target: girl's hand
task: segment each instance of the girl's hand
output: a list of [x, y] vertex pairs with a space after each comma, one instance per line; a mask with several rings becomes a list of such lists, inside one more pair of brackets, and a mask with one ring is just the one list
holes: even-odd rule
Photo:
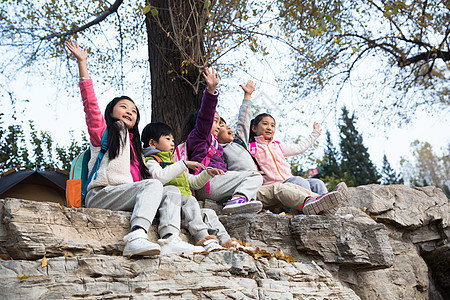
[[87, 49], [81, 49], [78, 44], [77, 41], [70, 40], [65, 42], [65, 44], [68, 50], [76, 57], [78, 61], [86, 61], [88, 56], [87, 53]]
[[250, 100], [251, 96], [254, 91], [256, 87], [256, 84], [251, 80], [249, 80], [245, 86], [241, 84], [242, 85], [240, 85], [243, 90], [245, 94], [244, 95], [244, 99]]
[[206, 68], [204, 73], [203, 74], [204, 77], [207, 83], [208, 92], [209, 92], [212, 94], [214, 94], [216, 90], [217, 86], [219, 82], [219, 77], [218, 75], [213, 68], [209, 69], [210, 68]]
[[197, 171], [200, 172], [201, 170], [205, 170], [206, 168], [203, 164], [195, 161], [184, 161], [188, 168], [193, 170], [197, 172]]
[[319, 132], [320, 134], [322, 131], [322, 129], [320, 129], [319, 125], [316, 121], [315, 123], [314, 121], [313, 128]]
[[225, 174], [223, 170], [215, 168], [210, 168], [206, 169], [207, 173], [212, 177], [214, 177], [216, 175], [223, 175]]

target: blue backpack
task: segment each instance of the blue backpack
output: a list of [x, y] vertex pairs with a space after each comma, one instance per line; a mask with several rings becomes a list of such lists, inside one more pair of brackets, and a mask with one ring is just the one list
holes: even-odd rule
[[92, 179], [97, 177], [97, 172], [104, 155], [108, 149], [107, 140], [107, 128], [105, 130], [101, 140], [101, 148], [96, 161], [90, 174], [88, 171], [88, 164], [91, 157], [91, 153], [90, 149], [85, 150], [75, 158], [72, 162], [69, 176], [69, 180], [67, 180], [66, 189], [66, 201], [67, 207], [85, 207], [85, 199], [87, 192], [87, 188]]

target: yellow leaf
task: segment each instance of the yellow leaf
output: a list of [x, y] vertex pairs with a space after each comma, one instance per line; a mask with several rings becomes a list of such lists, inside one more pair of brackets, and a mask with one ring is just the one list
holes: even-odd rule
[[41, 265], [42, 267], [46, 267], [48, 264], [46, 257], [44, 256], [42, 260]]
[[275, 257], [278, 258], [284, 257], [283, 251], [281, 250], [280, 250], [275, 253]]
[[69, 253], [67, 253], [63, 255], [65, 256], [63, 257], [73, 257], [73, 255]]
[[23, 280], [28, 278], [30, 277], [23, 275], [25, 276], [19, 277], [19, 280]]
[[143, 14], [146, 15], [149, 11], [150, 13], [151, 7], [152, 6], [148, 5], [144, 7], [143, 10]]

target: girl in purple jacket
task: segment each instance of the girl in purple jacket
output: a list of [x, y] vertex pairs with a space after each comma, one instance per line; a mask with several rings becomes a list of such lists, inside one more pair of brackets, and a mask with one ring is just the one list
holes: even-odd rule
[[[188, 156], [191, 160], [203, 163], [207, 167], [213, 167], [223, 170], [226, 174], [216, 176], [210, 179], [206, 186], [201, 189], [196, 191], [197, 198], [202, 199], [208, 198], [224, 205], [223, 213], [228, 214], [256, 212], [262, 209], [262, 203], [256, 200], [256, 194], [262, 184], [262, 176], [256, 171], [239, 172], [233, 171], [228, 171], [226, 163], [223, 158], [223, 149], [217, 140], [217, 136], [219, 129], [220, 115], [216, 112], [216, 108], [219, 93], [216, 89], [219, 82], [219, 77], [215, 70], [207, 68], [203, 74], [207, 84], [207, 88], [203, 96], [200, 110], [190, 116], [190, 122], [185, 122], [184, 132], [190, 131], [186, 141], [187, 150]], [[189, 128], [189, 124], [195, 124], [193, 128]]]

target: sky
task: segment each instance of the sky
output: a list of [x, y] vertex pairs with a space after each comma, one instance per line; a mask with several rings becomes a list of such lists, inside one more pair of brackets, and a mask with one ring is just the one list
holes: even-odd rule
[[[286, 112], [286, 102], [283, 93], [270, 78], [258, 79], [248, 75], [239, 76], [244, 80], [224, 79], [219, 86], [221, 93], [219, 100], [218, 111], [226, 120], [235, 121], [242, 99], [243, 93], [239, 85], [249, 79], [255, 80], [257, 88], [253, 95], [254, 104], [259, 107], [264, 107], [274, 116], [277, 122], [277, 131], [275, 138], [283, 142], [293, 142], [298, 135], [307, 136], [312, 130], [313, 121], [319, 122], [323, 131], [319, 139], [319, 148], [314, 151], [315, 157], [322, 157], [323, 149], [326, 145], [325, 130], [330, 130], [334, 144], [338, 149], [338, 129], [336, 123], [336, 117], [331, 113], [325, 114], [321, 111], [307, 110], [302, 113], [298, 112], [300, 108], [293, 104], [292, 111]], [[33, 120], [38, 130], [49, 131], [58, 145], [69, 145], [70, 138], [69, 131], [73, 130], [75, 138], [79, 139], [82, 131], [86, 129], [83, 110], [78, 90], [77, 81], [75, 76], [70, 94], [57, 92], [53, 83], [44, 79], [33, 81], [29, 85], [17, 86], [16, 93], [19, 98], [31, 100], [16, 103], [17, 116], [22, 120]], [[441, 149], [450, 144], [450, 119], [448, 115], [432, 116], [416, 110], [410, 123], [401, 128], [395, 125], [391, 126], [379, 126], [375, 127], [362, 116], [357, 114], [357, 128], [363, 136], [364, 144], [368, 149], [372, 160], [380, 169], [384, 153], [397, 173], [400, 169], [400, 157], [411, 157], [412, 149], [409, 145], [416, 139], [431, 144], [436, 153], [442, 153]], [[150, 105], [146, 95], [134, 90], [130, 95], [136, 101], [141, 113], [141, 130], [151, 119]], [[101, 79], [93, 77], [94, 83], [102, 112], [110, 100], [121, 92], [111, 89], [104, 90], [97, 82]], [[358, 108], [358, 103], [351, 92], [342, 96], [350, 112]], [[11, 106], [8, 99], [2, 97], [0, 104], [0, 111], [11, 113]], [[292, 120], [298, 118], [296, 125], [292, 127]], [[315, 167], [311, 164], [308, 168]]]
[[[384, 153], [394, 169], [399, 172], [401, 157], [411, 158], [412, 149], [410, 145], [415, 140], [430, 143], [437, 154], [441, 154], [443, 149], [450, 145], [450, 109], [431, 115], [419, 110], [410, 112], [411, 122], [400, 127], [395, 123], [385, 124], [376, 121], [377, 117], [360, 105], [362, 95], [356, 89], [349, 86], [343, 89], [335, 104], [338, 112], [328, 109], [329, 100], [335, 96], [328, 92], [312, 96], [312, 99], [300, 99], [293, 101], [294, 93], [282, 84], [281, 78], [286, 79], [290, 71], [289, 62], [279, 45], [274, 44], [267, 48], [271, 54], [262, 61], [260, 57], [231, 54], [223, 59], [245, 60], [252, 67], [250, 71], [237, 70], [232, 76], [221, 76], [219, 105], [217, 111], [231, 124], [236, 119], [243, 94], [239, 84], [244, 84], [250, 79], [256, 82], [257, 88], [253, 95], [254, 104], [263, 111], [271, 113], [275, 118], [277, 125], [275, 138], [283, 142], [291, 143], [299, 136], [307, 137], [312, 130], [312, 125], [316, 120], [324, 130], [318, 140], [319, 146], [313, 153], [315, 157], [320, 158], [326, 145], [325, 130], [329, 130], [335, 147], [338, 148], [339, 138], [337, 125], [340, 115], [340, 108], [344, 105], [357, 116], [356, 127], [363, 136], [364, 144], [368, 149], [372, 160], [380, 170]], [[20, 121], [33, 120], [37, 129], [50, 132], [55, 142], [61, 146], [69, 146], [72, 131], [76, 139], [80, 139], [82, 131], [86, 130], [83, 110], [79, 93], [76, 60], [69, 63], [74, 78], [69, 78], [70, 85], [68, 89], [52, 80], [51, 76], [41, 76], [34, 74], [25, 74], [10, 86], [19, 100], [15, 103], [16, 115]], [[128, 81], [136, 82], [136, 86], [128, 86], [124, 91], [113, 85], [101, 85], [102, 79], [93, 77], [94, 85], [102, 112], [109, 101], [117, 95], [126, 94], [136, 101], [141, 114], [141, 129], [151, 120], [149, 68], [146, 66], [139, 69], [127, 69], [124, 74]], [[18, 121], [11, 120], [12, 108], [9, 98], [0, 95], [0, 112], [6, 112], [6, 124]], [[137, 52], [145, 65], [147, 55], [145, 45], [140, 45], [144, 48]], [[365, 75], [368, 68], [372, 68], [376, 61], [363, 66]], [[307, 165], [306, 168], [314, 168], [314, 165]], [[23, 99], [30, 99], [26, 103]]]

